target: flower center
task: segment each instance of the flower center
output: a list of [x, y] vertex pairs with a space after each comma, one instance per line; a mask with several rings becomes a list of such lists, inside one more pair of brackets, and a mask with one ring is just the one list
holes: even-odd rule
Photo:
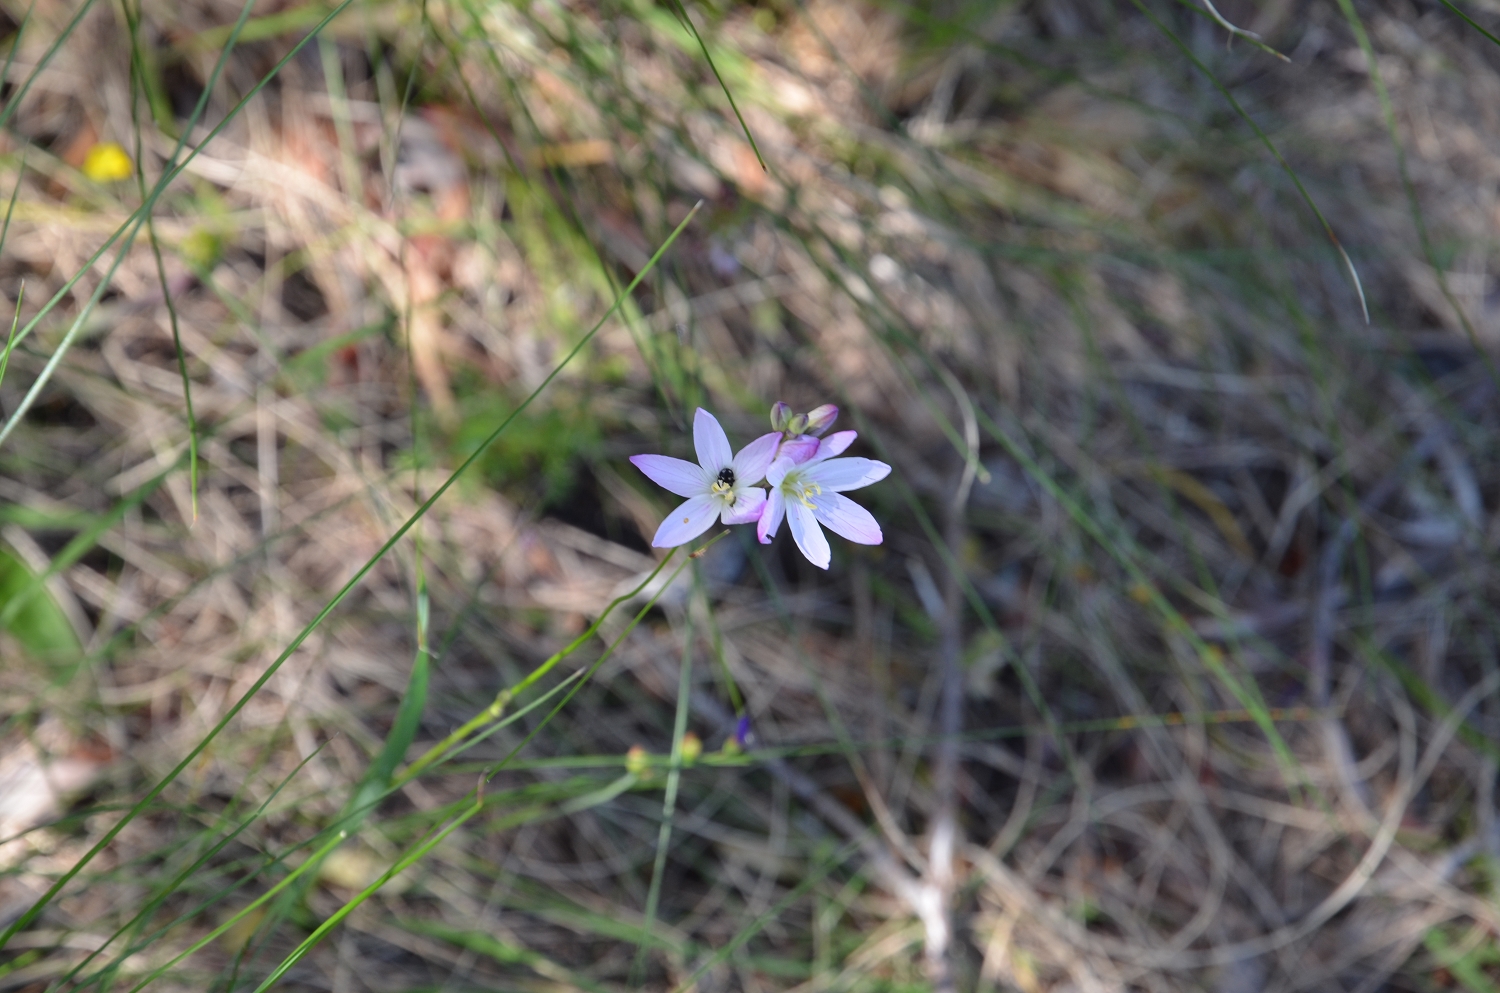
[[806, 482], [798, 478], [787, 478], [784, 483], [784, 490], [787, 496], [798, 500], [809, 509], [816, 509], [811, 497], [820, 495], [823, 491], [819, 484], [812, 482]]
[[735, 498], [734, 490], [735, 474], [733, 468], [726, 466], [719, 471], [716, 481], [711, 485], [711, 492], [718, 495], [727, 497], [729, 504], [733, 505]]

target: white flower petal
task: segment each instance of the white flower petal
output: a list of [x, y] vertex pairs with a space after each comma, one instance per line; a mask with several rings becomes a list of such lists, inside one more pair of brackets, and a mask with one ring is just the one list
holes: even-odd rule
[[830, 459], [843, 453], [853, 442], [857, 437], [857, 431], [848, 430], [835, 433], [821, 440], [817, 451], [810, 461], [821, 461]]
[[755, 487], [746, 487], [742, 489], [736, 488], [736, 500], [732, 506], [725, 505], [721, 517], [722, 523], [726, 525], [745, 524], [757, 521], [761, 515], [766, 502], [765, 490]]
[[839, 492], [860, 488], [885, 478], [891, 471], [890, 466], [882, 462], [864, 458], [838, 458], [808, 466], [803, 473], [803, 478], [809, 482], [815, 483], [826, 491]]
[[785, 502], [782, 494], [779, 489], [773, 488], [769, 494], [757, 526], [757, 536], [760, 543], [769, 544], [779, 528], [785, 513]]
[[662, 523], [652, 541], [654, 547], [674, 547], [690, 541], [711, 527], [723, 503], [717, 496], [699, 495], [691, 498], [675, 509]]
[[713, 415], [702, 408], [697, 408], [694, 420], [694, 435], [695, 447], [700, 463], [711, 477], [716, 477], [721, 469], [730, 465], [732, 461], [732, 452], [726, 434]]
[[732, 465], [737, 485], [749, 485], [757, 483], [764, 479], [767, 470], [774, 460], [782, 437], [780, 432], [772, 432], [756, 439], [747, 445], [734, 457]]
[[855, 543], [870, 545], [882, 544], [883, 534], [878, 524], [869, 512], [851, 500], [836, 493], [829, 493], [814, 498], [814, 514], [817, 520], [839, 535]]
[[686, 498], [706, 493], [710, 488], [712, 480], [699, 465], [672, 457], [648, 454], [632, 456], [629, 460], [654, 482], [675, 494]]
[[775, 488], [781, 486], [787, 474], [797, 465], [791, 458], [782, 457], [775, 460], [768, 469], [766, 473], [766, 480]]
[[831, 557], [830, 547], [812, 511], [799, 501], [795, 500], [787, 502], [787, 512], [788, 522], [795, 542], [806, 558], [814, 565], [825, 570], [829, 568]]

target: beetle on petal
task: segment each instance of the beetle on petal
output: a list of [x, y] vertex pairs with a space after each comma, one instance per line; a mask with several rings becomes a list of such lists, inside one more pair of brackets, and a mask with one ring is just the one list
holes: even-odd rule
[[651, 542], [655, 547], [672, 547], [686, 543], [706, 531], [718, 517], [725, 525], [752, 523], [759, 519], [767, 497], [764, 490], [754, 485], [762, 481], [773, 460], [782, 437], [780, 431], [761, 436], [733, 455], [727, 436], [713, 415], [698, 407], [694, 420], [694, 440], [699, 464], [667, 456], [647, 454], [632, 456], [630, 461], [656, 483], [687, 500], [666, 517]]

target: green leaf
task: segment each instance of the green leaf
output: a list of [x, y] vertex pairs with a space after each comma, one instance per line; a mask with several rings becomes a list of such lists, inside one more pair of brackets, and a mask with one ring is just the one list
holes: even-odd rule
[[[52, 667], [76, 662], [82, 653], [82, 647], [72, 626], [60, 607], [28, 567], [9, 550], [0, 546], [0, 612], [10, 615], [3, 626], [17, 639], [28, 654]], [[19, 598], [25, 598], [14, 610], [6, 610], [7, 605]]]
[[416, 735], [427, 695], [429, 674], [429, 655], [425, 645], [417, 651], [406, 691], [393, 724], [381, 751], [367, 772], [346, 813], [356, 814], [355, 825], [362, 818], [361, 809], [372, 806], [388, 789], [396, 768], [404, 758]]

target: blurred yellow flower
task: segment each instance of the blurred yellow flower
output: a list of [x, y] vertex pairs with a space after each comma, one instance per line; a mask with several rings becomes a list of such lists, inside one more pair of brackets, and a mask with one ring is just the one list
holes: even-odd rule
[[119, 144], [112, 142], [104, 142], [94, 145], [89, 151], [82, 165], [82, 172], [90, 179], [96, 182], [105, 183], [126, 179], [133, 174], [133, 164], [128, 154]]

